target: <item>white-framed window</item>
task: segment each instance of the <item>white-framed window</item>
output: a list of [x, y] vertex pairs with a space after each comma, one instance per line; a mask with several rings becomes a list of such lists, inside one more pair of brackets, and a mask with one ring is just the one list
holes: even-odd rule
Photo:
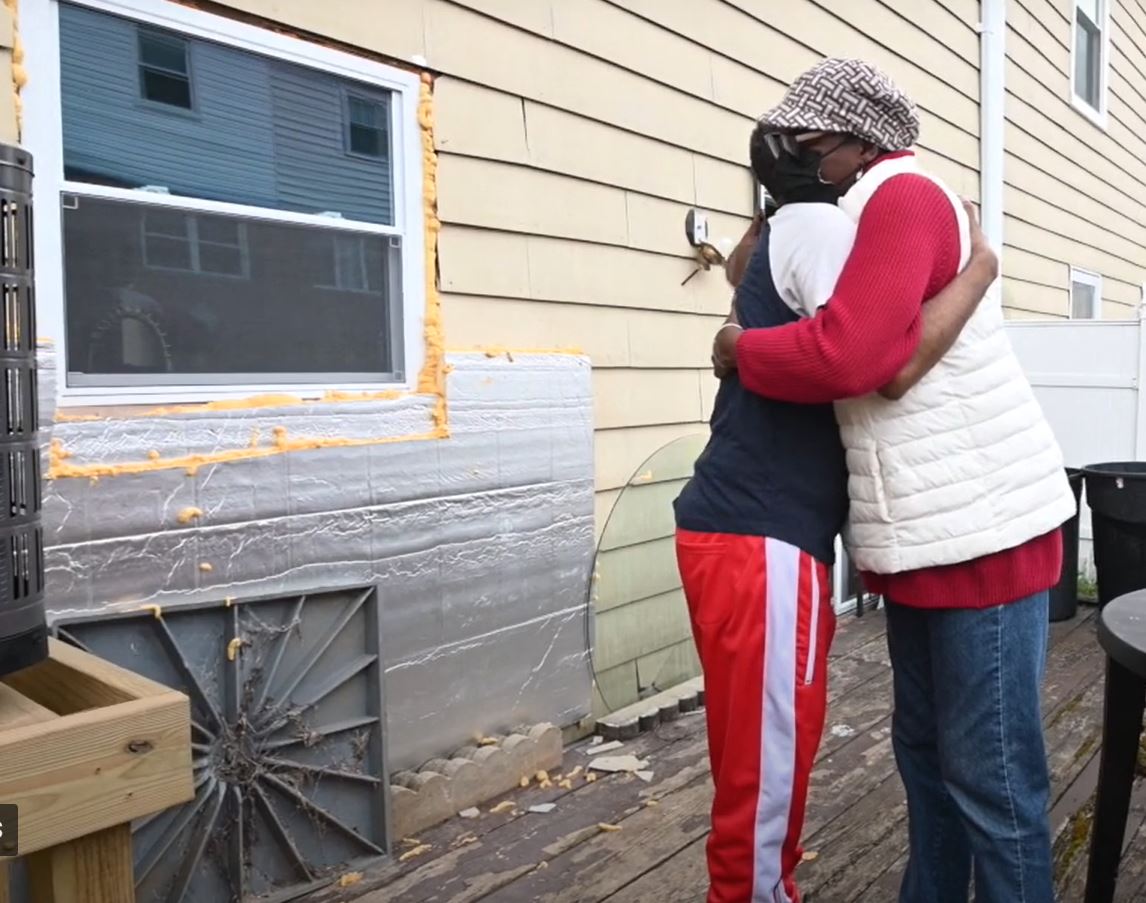
[[1101, 127], [1106, 128], [1109, 55], [1109, 0], [1073, 0], [1074, 11], [1072, 29], [1071, 78], [1072, 104], [1081, 112]]
[[140, 98], [148, 102], [186, 110], [194, 110], [193, 93], [190, 67], [188, 42], [185, 38], [148, 28], [137, 28]]
[[418, 75], [166, 0], [25, 0], [21, 13], [31, 77], [25, 95], [26, 143], [36, 160], [37, 301], [42, 334], [55, 340], [64, 402], [75, 404], [192, 401], [273, 391], [315, 396], [329, 389], [410, 388], [422, 364], [425, 299], [421, 139], [417, 121]]
[[346, 147], [348, 153], [369, 158], [382, 158], [389, 153], [388, 131], [389, 111], [386, 104], [378, 99], [365, 97], [349, 92], [346, 96]]
[[329, 253], [318, 257], [314, 262], [315, 287], [346, 292], [361, 292], [370, 293], [378, 291], [385, 277], [385, 268], [380, 249], [376, 243], [364, 241], [358, 236], [332, 235]]
[[246, 223], [225, 217], [214, 217], [157, 207], [146, 211], [141, 220], [143, 265], [150, 269], [183, 271], [217, 277], [250, 278], [250, 266]]
[[1070, 318], [1076, 320], [1101, 320], [1102, 308], [1103, 278], [1100, 274], [1073, 267], [1070, 271]]

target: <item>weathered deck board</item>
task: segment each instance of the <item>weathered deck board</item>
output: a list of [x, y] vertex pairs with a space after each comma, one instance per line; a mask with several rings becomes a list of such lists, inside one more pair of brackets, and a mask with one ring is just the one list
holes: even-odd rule
[[[521, 878], [489, 900], [550, 900], [558, 902], [605, 899], [675, 855], [684, 846], [707, 835], [707, 814], [711, 799], [711, 791], [707, 777], [675, 794], [680, 800], [665, 800], [661, 807], [621, 821], [622, 833], [640, 838], [632, 846], [618, 842], [616, 835], [606, 833], [578, 845], [549, 860], [547, 867]], [[843, 692], [836, 708], [837, 715], [850, 721], [866, 724], [887, 714], [885, 706], [873, 705], [870, 696], [871, 681], [853, 681], [851, 690]], [[835, 661], [871, 662], [879, 660], [884, 643], [881, 635], [876, 632], [869, 641], [855, 646]], [[827, 737], [824, 750], [836, 749], [851, 742], [851, 734]], [[886, 652], [882, 669], [879, 682], [886, 682]], [[572, 886], [568, 880], [569, 873], [581, 876]], [[879, 618], [856, 619], [868, 625]], [[646, 823], [656, 825], [655, 830], [646, 830]]]
[[[480, 819], [454, 819], [399, 846], [398, 855], [418, 847], [428, 847], [424, 853], [405, 862], [398, 860], [370, 874], [362, 883], [355, 886], [353, 893], [384, 887], [380, 895], [365, 897], [366, 901], [453, 900], [443, 889], [457, 887], [475, 873], [491, 871], [494, 862], [515, 844], [555, 843], [570, 832], [566, 820], [573, 812], [602, 813], [592, 824], [614, 816], [649, 786], [637, 779], [613, 778], [591, 784], [584, 781], [584, 770], [591, 760], [590, 747], [584, 743], [566, 753], [562, 771], [568, 773], [580, 766], [582, 770], [569, 791], [556, 786], [545, 791], [536, 785], [484, 804]], [[667, 783], [677, 772], [672, 769], [692, 768], [694, 774], [704, 774], [705, 746], [703, 716], [696, 714], [662, 726], [625, 745], [624, 752], [652, 758], [658, 785]], [[312, 899], [314, 903], [351, 899], [354, 894], [329, 891]], [[530, 806], [551, 802], [559, 807], [547, 816], [527, 813]], [[514, 801], [514, 809], [500, 813], [491, 812], [505, 799]], [[612, 792], [594, 792], [608, 784]]]
[[[511, 795], [520, 813], [537, 802], [552, 801], [559, 807], [548, 815], [488, 815], [472, 821], [455, 820], [418, 839], [432, 848], [417, 860], [392, 864], [370, 876], [355, 891], [372, 890], [360, 903], [435, 903], [453, 901], [580, 903], [696, 902], [706, 887], [704, 855], [711, 790], [701, 717], [691, 717], [627, 744], [625, 750], [650, 758], [655, 779], [647, 784], [631, 776], [604, 777], [591, 785], [578, 780], [573, 791], [528, 789]], [[831, 658], [831, 700], [826, 733], [816, 768], [805, 833], [807, 850], [815, 855], [801, 869], [801, 885], [825, 902], [894, 899], [906, 859], [906, 810], [890, 744], [890, 679], [881, 612], [843, 618]], [[1080, 900], [1085, 873], [1085, 808], [1093, 797], [1100, 727], [1103, 661], [1094, 637], [1094, 611], [1086, 608], [1076, 620], [1053, 626], [1042, 708], [1053, 784], [1052, 828], [1059, 836], [1061, 901]], [[1146, 784], [1135, 795], [1119, 901], [1146, 898]], [[566, 752], [565, 771], [590, 760], [580, 747]], [[600, 823], [619, 825], [620, 831], [602, 830]], [[349, 899], [328, 893], [322, 900]]]
[[[906, 845], [906, 809], [890, 748], [890, 699], [882, 698], [884, 719], [847, 744], [840, 754], [820, 758], [814, 777], [805, 834], [807, 848], [817, 858], [801, 867], [801, 885], [828, 900], [881, 899], [869, 891], [876, 882], [897, 884]], [[1096, 654], [1090, 615], [1052, 630], [1052, 649], [1048, 664], [1043, 703], [1056, 797], [1061, 793], [1080, 750], [1092, 749], [1098, 703], [1086, 695], [1100, 675], [1101, 664]], [[703, 857], [703, 848], [699, 843], [643, 881], [637, 890], [651, 899], [664, 888], [682, 886], [696, 870], [696, 864], [677, 861], [685, 857]], [[702, 892], [704, 879], [701, 871], [700, 885], [687, 889], [694, 897]], [[819, 820], [830, 814], [828, 825], [821, 830]], [[884, 872], [896, 870], [892, 878], [883, 878]], [[1090, 717], [1090, 731], [1082, 722]]]

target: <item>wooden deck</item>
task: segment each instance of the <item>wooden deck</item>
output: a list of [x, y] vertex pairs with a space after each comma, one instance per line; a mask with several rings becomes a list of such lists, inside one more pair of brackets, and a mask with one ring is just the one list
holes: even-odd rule
[[[655, 777], [648, 784], [631, 775], [603, 777], [590, 784], [579, 771], [569, 789], [532, 787], [510, 795], [508, 805], [487, 804], [478, 819], [457, 819], [399, 846], [406, 858], [381, 867], [348, 890], [317, 895], [313, 901], [347, 901], [360, 894], [360, 903], [407, 903], [455, 901], [625, 903], [703, 900], [706, 885], [704, 850], [711, 793], [705, 750], [703, 713], [678, 720], [625, 745], [622, 751], [648, 758]], [[805, 833], [808, 854], [800, 872], [801, 885], [819, 903], [895, 900], [906, 849], [905, 805], [890, 746], [890, 675], [880, 611], [859, 619], [844, 617], [833, 652], [829, 721], [816, 770]], [[1094, 635], [1094, 610], [1085, 607], [1077, 620], [1054, 626], [1044, 694], [1044, 714], [1053, 785], [1052, 823], [1057, 836], [1056, 859], [1062, 901], [1082, 901], [1090, 806], [1097, 775], [1103, 663]], [[1135, 848], [1125, 857], [1118, 901], [1146, 900], [1146, 781], [1142, 781], [1133, 800], [1128, 839]], [[587, 744], [566, 751], [564, 774], [589, 763]], [[528, 813], [529, 807], [547, 801], [557, 805], [549, 814]]]

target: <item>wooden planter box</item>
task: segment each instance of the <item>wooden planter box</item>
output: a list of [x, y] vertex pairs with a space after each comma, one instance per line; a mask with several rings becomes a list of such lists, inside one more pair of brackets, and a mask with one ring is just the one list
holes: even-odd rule
[[[27, 857], [32, 900], [41, 903], [132, 903], [134, 896], [130, 822], [193, 798], [189, 702], [186, 696], [53, 639], [47, 661], [0, 681], [0, 803], [19, 806], [19, 851], [4, 848], [11, 836], [6, 826], [0, 826], [0, 855]], [[0, 903], [8, 900], [7, 869], [0, 878]]]

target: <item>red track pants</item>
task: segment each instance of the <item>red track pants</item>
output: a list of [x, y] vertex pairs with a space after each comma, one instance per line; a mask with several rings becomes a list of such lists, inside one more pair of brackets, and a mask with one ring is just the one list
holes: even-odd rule
[[709, 903], [799, 903], [794, 873], [803, 855], [800, 845], [810, 773], [822, 735], [826, 715], [827, 657], [835, 628], [828, 568], [794, 546], [769, 538], [719, 534], [701, 534], [677, 530], [677, 558], [705, 680], [708, 738], [715, 793], [707, 851], [710, 882]]

